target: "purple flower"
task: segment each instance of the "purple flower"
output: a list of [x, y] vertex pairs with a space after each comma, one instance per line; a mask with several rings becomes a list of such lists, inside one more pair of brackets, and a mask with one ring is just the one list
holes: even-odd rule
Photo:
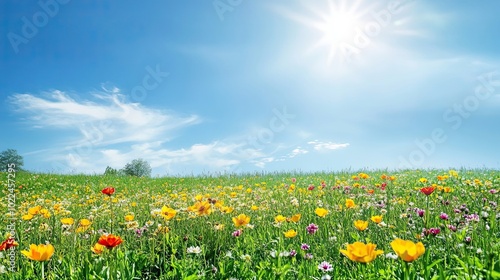
[[318, 226], [313, 223], [309, 224], [306, 228], [306, 229], [309, 234], [313, 234], [319, 229]]
[[449, 218], [449, 216], [447, 214], [442, 212], [439, 217], [440, 217], [440, 219], [444, 220], [448, 220]]
[[308, 254], [305, 254], [304, 258], [308, 260], [309, 260], [313, 259], [313, 255], [310, 253], [306, 253]]
[[233, 238], [234, 237], [238, 237], [242, 234], [242, 230], [240, 229], [237, 230], [232, 233]]
[[468, 244], [471, 243], [472, 239], [470, 236], [466, 236], [468, 237], [465, 237], [464, 242]]
[[292, 249], [289, 253], [290, 257], [292, 257], [296, 256], [297, 253], [296, 250]]
[[309, 250], [310, 248], [310, 246], [308, 244], [304, 243], [303, 243], [300, 248], [305, 251]]
[[430, 234], [434, 236], [435, 236], [440, 233], [440, 229], [438, 228], [430, 228], [429, 231]]
[[318, 265], [318, 269], [322, 271], [323, 272], [328, 272], [333, 270], [333, 268], [331, 264], [325, 261], [324, 261]]
[[448, 229], [454, 232], [458, 231], [457, 230], [457, 227], [453, 225], [448, 225]]
[[421, 209], [417, 209], [417, 211], [416, 211], [419, 217], [423, 217], [425, 213], [425, 210]]
[[479, 220], [479, 215], [477, 214], [471, 214], [469, 215], [464, 215], [464, 219], [465, 218], [467, 222], [471, 222], [471, 221], [475, 222], [479, 222], [480, 218]]
[[492, 189], [488, 191], [492, 194], [496, 194], [497, 192], [497, 190], [496, 189]]

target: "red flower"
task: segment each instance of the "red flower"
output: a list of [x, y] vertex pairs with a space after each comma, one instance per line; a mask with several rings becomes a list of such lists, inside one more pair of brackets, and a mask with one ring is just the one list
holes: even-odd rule
[[7, 239], [0, 244], [0, 251], [7, 250], [8, 250], [13, 247], [19, 245], [15, 240], [14, 238], [10, 237], [7, 238]]
[[101, 192], [106, 195], [111, 196], [115, 191], [116, 190], [112, 187], [108, 187], [104, 188]]
[[106, 235], [102, 235], [98, 241], [98, 244], [100, 244], [107, 247], [109, 249], [111, 249], [117, 246], [123, 242], [123, 240], [118, 236], [116, 236], [112, 234], [108, 234]]
[[433, 193], [435, 189], [434, 187], [424, 187], [420, 189], [421, 192], [428, 196], [429, 195]]

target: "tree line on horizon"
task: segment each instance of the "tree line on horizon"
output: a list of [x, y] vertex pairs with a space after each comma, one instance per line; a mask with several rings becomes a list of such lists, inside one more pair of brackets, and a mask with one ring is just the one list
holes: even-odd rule
[[[150, 177], [152, 170], [150, 164], [146, 160], [139, 158], [140, 159], [135, 159], [128, 163], [121, 169], [117, 169], [107, 166], [105, 170], [104, 175], [109, 176], [127, 176], [146, 177]], [[18, 154], [17, 150], [13, 149], [8, 149], [0, 152], [0, 172], [8, 172], [9, 168], [18, 171], [28, 171], [23, 168], [24, 164], [24, 160], [22, 156]], [[12, 164], [16, 165], [12, 168]]]

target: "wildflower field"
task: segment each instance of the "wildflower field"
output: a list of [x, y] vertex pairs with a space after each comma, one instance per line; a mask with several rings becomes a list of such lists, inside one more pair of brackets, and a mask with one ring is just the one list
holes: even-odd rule
[[[0, 279], [334, 279], [500, 279], [500, 209], [499, 204], [500, 172], [493, 170], [409, 170], [395, 172], [381, 171], [314, 173], [280, 173], [251, 175], [148, 178], [16, 173], [14, 195], [8, 192], [7, 173], [1, 173], [2, 195], [0, 202]], [[11, 207], [15, 197], [15, 212]]]

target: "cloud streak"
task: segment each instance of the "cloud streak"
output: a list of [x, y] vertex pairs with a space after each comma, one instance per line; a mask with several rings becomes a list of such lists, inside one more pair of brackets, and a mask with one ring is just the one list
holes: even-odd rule
[[339, 143], [327, 142], [323, 142], [316, 140], [312, 140], [314, 141], [309, 141], [308, 144], [312, 145], [314, 150], [319, 151], [321, 151], [334, 150], [347, 148], [347, 147], [351, 145], [348, 143]]
[[93, 97], [101, 102], [85, 100], [79, 102], [58, 89], [48, 93], [46, 98], [40, 97], [30, 94], [16, 94], [10, 97], [11, 103], [16, 106], [16, 110], [27, 115], [26, 121], [36, 128], [77, 129], [81, 134], [78, 140], [71, 143], [67, 146], [76, 146], [89, 141], [94, 145], [102, 145], [132, 142], [154, 141], [164, 137], [168, 137], [172, 130], [195, 124], [201, 121], [199, 117], [195, 115], [184, 117], [180, 117], [173, 113], [168, 113], [158, 110], [145, 107], [137, 103], [127, 102], [125, 96], [117, 93], [116, 88], [112, 94], [95, 93]]

